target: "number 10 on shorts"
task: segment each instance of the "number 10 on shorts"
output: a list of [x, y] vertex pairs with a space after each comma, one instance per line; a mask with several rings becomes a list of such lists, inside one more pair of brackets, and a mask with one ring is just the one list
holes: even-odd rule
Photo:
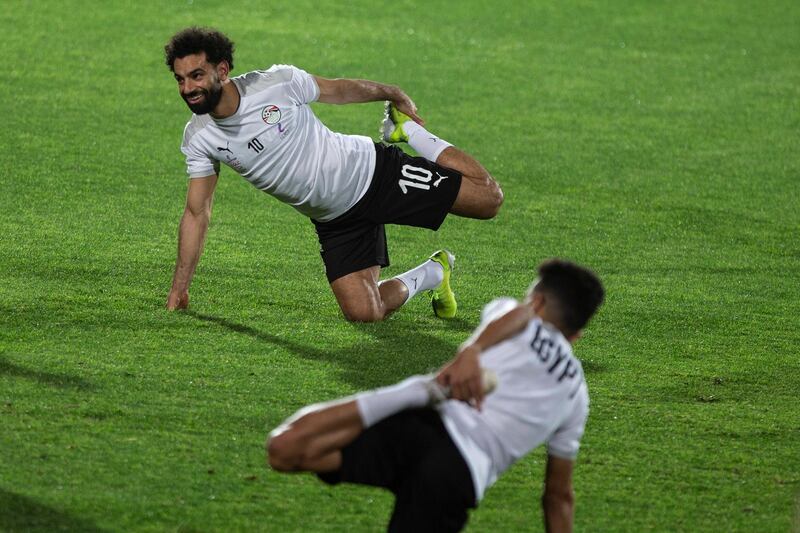
[[426, 190], [430, 190], [431, 186], [429, 184], [432, 178], [432, 172], [426, 169], [405, 164], [402, 168], [401, 172], [404, 177], [409, 179], [400, 179], [398, 183], [404, 195], [408, 193], [408, 187], [411, 187]]

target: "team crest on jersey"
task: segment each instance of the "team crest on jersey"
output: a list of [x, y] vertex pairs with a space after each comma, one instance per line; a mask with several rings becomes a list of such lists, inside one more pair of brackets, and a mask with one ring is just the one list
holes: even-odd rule
[[267, 105], [262, 111], [262, 119], [266, 124], [273, 125], [279, 122], [281, 118], [281, 112], [279, 108], [275, 105]]

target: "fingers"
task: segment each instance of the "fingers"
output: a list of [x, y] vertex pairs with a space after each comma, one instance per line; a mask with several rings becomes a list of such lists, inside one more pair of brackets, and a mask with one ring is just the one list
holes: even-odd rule
[[485, 392], [483, 388], [483, 384], [481, 375], [479, 372], [478, 375], [474, 380], [474, 390], [475, 392], [474, 397], [474, 401], [476, 409], [480, 411], [482, 406], [483, 400], [485, 396]]
[[417, 113], [417, 109], [413, 102], [409, 101], [408, 110], [406, 113], [411, 119], [422, 126], [424, 126], [424, 121]]
[[407, 95], [403, 94], [403, 97], [394, 102], [394, 103], [398, 110], [410, 117], [412, 120], [422, 126], [424, 126], [424, 121], [417, 113], [417, 108], [414, 103]]
[[170, 311], [179, 310], [188, 308], [189, 302], [189, 298], [188, 294], [180, 295], [176, 295], [172, 293], [168, 296], [165, 308]]
[[459, 350], [455, 358], [441, 369], [436, 379], [439, 384], [450, 388], [450, 397], [461, 401], [468, 402], [480, 411], [485, 395], [483, 387], [482, 371], [478, 359], [481, 351], [475, 346], [466, 346]]
[[476, 375], [472, 375], [462, 380], [450, 382], [451, 390], [451, 397], [458, 400], [471, 403], [479, 410], [480, 410], [484, 397], [484, 393], [480, 373]]
[[480, 410], [483, 398], [483, 390], [479, 372], [476, 377], [474, 374], [469, 381], [469, 386], [470, 396], [469, 400], [471, 400], [476, 409]]
[[424, 126], [424, 120], [416, 113], [416, 109], [413, 111], [406, 112], [406, 113], [412, 120], [422, 126]]

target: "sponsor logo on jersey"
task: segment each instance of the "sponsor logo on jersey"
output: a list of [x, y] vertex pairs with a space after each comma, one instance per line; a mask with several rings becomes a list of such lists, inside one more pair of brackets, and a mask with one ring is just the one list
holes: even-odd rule
[[272, 125], [276, 124], [280, 121], [281, 117], [281, 112], [279, 108], [275, 105], [267, 105], [262, 111], [261, 115], [263, 120], [267, 124]]
[[226, 157], [227, 159], [226, 163], [232, 168], [241, 174], [245, 173], [247, 169], [238, 158], [234, 157]]

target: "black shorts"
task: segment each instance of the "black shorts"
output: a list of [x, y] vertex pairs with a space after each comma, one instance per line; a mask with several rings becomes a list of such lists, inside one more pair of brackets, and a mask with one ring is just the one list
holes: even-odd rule
[[396, 147], [376, 143], [376, 162], [374, 174], [368, 190], [360, 200], [345, 213], [327, 223], [312, 220], [315, 225], [321, 247], [321, 253], [329, 283], [347, 274], [375, 266], [388, 267], [389, 259], [384, 224], [395, 224], [420, 227], [436, 230], [441, 225], [457, 197], [462, 177], [459, 172], [440, 166], [421, 157], [412, 157]]
[[342, 450], [342, 465], [338, 471], [317, 474], [319, 478], [330, 484], [345, 482], [381, 487], [389, 490], [395, 494], [395, 504], [388, 528], [389, 531], [440, 532], [461, 530], [467, 522], [469, 509], [476, 506], [472, 477], [465, 460], [447, 432], [438, 413], [431, 409], [416, 409], [401, 412], [382, 421], [368, 429]]

